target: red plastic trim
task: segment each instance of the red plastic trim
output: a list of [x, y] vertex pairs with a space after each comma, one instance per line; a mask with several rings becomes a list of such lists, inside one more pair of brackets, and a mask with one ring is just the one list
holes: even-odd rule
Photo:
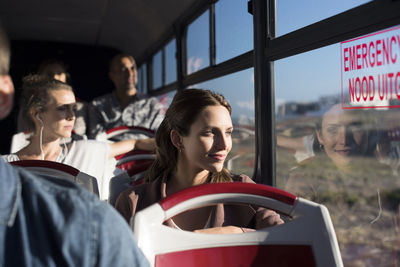
[[298, 245], [287, 244], [283, 245], [260, 245], [238, 246], [203, 248], [179, 251], [155, 255], [155, 266], [170, 267], [194, 267], [215, 266], [222, 267], [227, 266], [256, 267], [267, 266], [272, 267], [295, 266], [300, 266], [315, 267], [316, 263], [311, 246], [307, 245]]
[[22, 160], [18, 161], [14, 161], [9, 163], [15, 166], [26, 167], [39, 167], [44, 168], [53, 169], [67, 173], [75, 177], [79, 174], [79, 170], [71, 166], [64, 164], [52, 161], [42, 160]]
[[126, 157], [134, 155], [138, 155], [142, 154], [144, 155], [153, 154], [155, 153], [151, 151], [139, 150], [131, 150], [131, 151], [115, 156], [115, 159], [118, 161], [123, 158]]
[[136, 126], [117, 126], [119, 127], [112, 128], [106, 131], [106, 134], [109, 134], [116, 131], [125, 130], [129, 130], [141, 132], [148, 132], [146, 133], [155, 135], [155, 131], [144, 127]]
[[254, 195], [266, 197], [271, 198], [290, 205], [294, 205], [296, 200], [296, 196], [292, 194], [282, 190], [270, 186], [259, 184], [247, 183], [235, 182], [230, 183], [217, 183], [207, 184], [196, 186], [191, 187], [178, 192], [163, 199], [159, 202], [163, 210], [167, 210], [182, 202], [196, 197], [214, 194], [229, 193], [241, 193]]

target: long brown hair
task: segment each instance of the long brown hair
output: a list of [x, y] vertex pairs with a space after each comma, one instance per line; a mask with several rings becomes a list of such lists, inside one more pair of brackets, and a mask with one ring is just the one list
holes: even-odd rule
[[[170, 137], [170, 133], [173, 129], [183, 136], [188, 136], [190, 132], [190, 128], [202, 110], [208, 106], [216, 106], [220, 105], [225, 107], [231, 115], [231, 107], [223, 95], [208, 90], [196, 89], [188, 89], [177, 92], [173, 99], [173, 100], [166, 113], [166, 115], [156, 133], [156, 159], [146, 174], [146, 181], [152, 181], [160, 177], [170, 177], [171, 173], [176, 169], [178, 158], [178, 149], [173, 145]], [[210, 173], [207, 181], [211, 183], [218, 182], [228, 182], [232, 181], [231, 175], [227, 169], [223, 168], [221, 172], [215, 173]]]

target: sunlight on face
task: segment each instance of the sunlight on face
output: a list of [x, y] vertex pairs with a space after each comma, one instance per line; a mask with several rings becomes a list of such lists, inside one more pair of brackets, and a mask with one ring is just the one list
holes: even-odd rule
[[224, 162], [232, 146], [231, 134], [233, 129], [230, 115], [227, 109], [223, 106], [208, 106], [199, 114], [197, 118], [191, 126], [189, 135], [182, 137], [182, 141], [184, 148], [184, 155], [188, 165], [193, 168], [200, 171], [205, 170], [212, 172], [218, 172], [222, 170]]
[[42, 119], [44, 127], [44, 134], [49, 138], [57, 138], [70, 137], [74, 124], [75, 120], [75, 116], [76, 104], [75, 97], [73, 92], [69, 90], [51, 90], [49, 94], [50, 101], [46, 108], [46, 111], [42, 112], [40, 115]]

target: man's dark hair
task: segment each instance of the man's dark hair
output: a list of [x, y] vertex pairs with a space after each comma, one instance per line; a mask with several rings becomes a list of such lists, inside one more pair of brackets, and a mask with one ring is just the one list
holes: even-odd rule
[[10, 53], [10, 46], [8, 38], [6, 33], [4, 29], [0, 23], [0, 75], [6, 75], [9, 73]]

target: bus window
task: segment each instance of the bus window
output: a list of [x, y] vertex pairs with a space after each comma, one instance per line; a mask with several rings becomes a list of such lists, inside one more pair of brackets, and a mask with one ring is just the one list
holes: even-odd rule
[[154, 55], [153, 60], [153, 73], [153, 84], [152, 89], [154, 89], [158, 88], [162, 86], [162, 50], [160, 50]]
[[[400, 113], [397, 94], [399, 84], [395, 77], [400, 78], [400, 48], [396, 39], [400, 32], [399, 27], [392, 28], [280, 60], [275, 62], [275, 75], [276, 131], [277, 141], [276, 154], [277, 186], [304, 198], [323, 204], [329, 209], [338, 239], [345, 266], [383, 266], [390, 266], [399, 259], [398, 240], [400, 190], [399, 167], [400, 163], [399, 152], [399, 117]], [[362, 47], [370, 47], [363, 52]]]
[[147, 92], [147, 66], [146, 64], [142, 64], [138, 69], [138, 86], [137, 84], [138, 92], [141, 94], [146, 94]]
[[289, 0], [283, 1], [276, 1], [277, 21], [276, 26], [277, 24], [277, 36], [283, 35], [319, 21], [338, 14], [371, 1], [369, 0], [351, 0], [329, 1], [307, 0], [303, 1]]
[[217, 64], [237, 56], [253, 49], [253, 16], [247, 12], [247, 1], [238, 1], [220, 0], [215, 4], [216, 38], [216, 62]]
[[255, 161], [255, 130], [254, 99], [254, 75], [253, 68], [228, 75], [193, 86], [196, 88], [209, 89], [215, 92], [223, 94], [224, 96], [229, 102], [232, 108], [232, 120], [234, 127], [232, 138], [233, 143], [231, 152], [225, 162], [227, 167], [232, 173], [239, 174], [245, 174], [251, 177], [253, 176]]
[[173, 91], [168, 93], [160, 95], [159, 95], [156, 97], [158, 100], [163, 106], [165, 111], [167, 110], [169, 106], [172, 101], [173, 98], [176, 93], [176, 91]]
[[208, 10], [195, 20], [195, 21], [189, 25], [187, 35], [187, 73], [190, 74], [206, 67], [209, 66], [209, 12]]
[[165, 58], [166, 62], [165, 63], [166, 78], [165, 84], [169, 84], [176, 81], [177, 80], [176, 61], [176, 40], [174, 39], [168, 43], [165, 47]]

